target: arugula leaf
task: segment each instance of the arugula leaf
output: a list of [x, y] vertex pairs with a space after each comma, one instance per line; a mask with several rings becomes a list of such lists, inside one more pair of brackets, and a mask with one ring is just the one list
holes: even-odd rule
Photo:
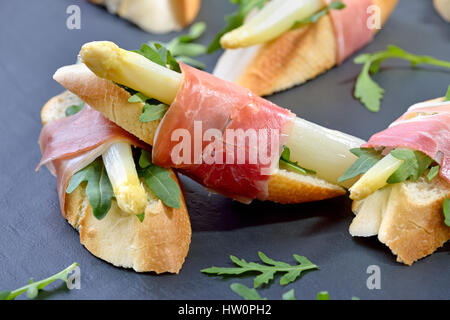
[[207, 49], [207, 53], [209, 54], [221, 49], [220, 40], [223, 35], [243, 25], [245, 18], [249, 12], [256, 8], [261, 9], [265, 4], [267, 0], [230, 0], [230, 2], [239, 5], [239, 10], [225, 17], [226, 25], [215, 37]]
[[144, 178], [145, 182], [152, 192], [168, 206], [174, 208], [180, 208], [181, 204], [181, 191], [178, 185], [172, 178], [169, 170], [162, 168], [151, 163], [151, 161], [148, 152], [142, 152], [139, 160], [139, 164], [141, 168], [138, 172], [139, 176]]
[[426, 64], [446, 68], [450, 68], [450, 62], [436, 59], [430, 56], [415, 55], [393, 45], [389, 45], [386, 50], [373, 53], [374, 54], [364, 54], [360, 55], [354, 59], [354, 63], [364, 65], [356, 83], [354, 94], [370, 112], [377, 112], [380, 110], [381, 102], [385, 91], [371, 78], [371, 74], [375, 74], [379, 71], [381, 63], [388, 59], [401, 59], [409, 61], [412, 67], [422, 64]]
[[133, 52], [137, 53], [145, 57], [151, 61], [160, 65], [167, 68], [180, 73], [181, 71], [178, 63], [172, 55], [170, 51], [161, 44], [156, 42], [150, 42], [147, 44], [143, 43], [140, 50], [134, 50]]
[[329, 293], [326, 291], [322, 291], [317, 294], [317, 300], [330, 300]]
[[431, 166], [429, 173], [427, 175], [427, 179], [428, 181], [432, 181], [438, 174], [440, 170], [440, 165], [436, 165], [432, 167]]
[[75, 114], [81, 111], [85, 104], [85, 102], [83, 102], [79, 105], [72, 105], [68, 107], [65, 111], [65, 116], [67, 117]]
[[30, 278], [29, 284], [22, 287], [18, 289], [11, 291], [0, 291], [0, 300], [13, 300], [22, 293], [27, 292], [28, 298], [32, 299], [36, 298], [40, 290], [41, 290], [51, 283], [57, 280], [61, 280], [67, 283], [69, 274], [79, 265], [76, 263], [74, 263], [68, 267], [60, 272], [54, 275], [40, 281], [34, 282]]
[[148, 122], [161, 119], [165, 114], [169, 108], [166, 104], [160, 103], [154, 104], [146, 103], [143, 107], [143, 111], [139, 119], [142, 122]]
[[428, 168], [433, 161], [430, 157], [419, 151], [415, 151], [410, 149], [393, 149], [390, 154], [396, 158], [400, 160], [404, 160], [403, 164], [388, 178], [387, 183], [393, 184], [405, 181], [411, 179], [411, 181], [416, 181]]
[[450, 227], [450, 198], [448, 198], [448, 194], [444, 199], [443, 205], [444, 221], [445, 224]]
[[282, 300], [296, 300], [295, 294], [295, 290], [293, 289], [292, 289], [288, 291], [282, 295]]
[[100, 220], [104, 218], [109, 211], [111, 206], [111, 201], [114, 196], [113, 189], [102, 160], [100, 157], [83, 169], [74, 174], [69, 182], [66, 192], [69, 194], [73, 192], [82, 182], [87, 182], [86, 193], [87, 197], [92, 209], [93, 215]]
[[145, 211], [144, 213], [138, 214], [136, 216], [142, 224], [143, 220], [144, 222], [145, 215]]
[[201, 270], [202, 273], [221, 275], [240, 275], [247, 272], [256, 272], [261, 274], [254, 278], [254, 287], [256, 288], [264, 284], [268, 284], [273, 280], [275, 273], [285, 273], [280, 280], [280, 285], [286, 285], [298, 279], [304, 271], [316, 269], [319, 268], [305, 257], [294, 254], [293, 257], [298, 263], [298, 265], [291, 265], [287, 263], [273, 260], [269, 258], [262, 252], [258, 252], [259, 258], [263, 261], [265, 265], [252, 262], [248, 263], [243, 259], [239, 259], [234, 256], [230, 256], [230, 258], [238, 267], [231, 268], [225, 267], [212, 267]]
[[319, 19], [327, 14], [331, 10], [341, 10], [347, 7], [346, 6], [346, 5], [340, 1], [335, 1], [331, 3], [328, 6], [314, 14], [309, 17], [306, 18], [295, 22], [291, 29], [295, 29], [306, 25], [312, 23], [316, 23]]
[[346, 170], [343, 174], [338, 180], [339, 184], [340, 183], [356, 177], [367, 172], [371, 168], [380, 160], [382, 159], [381, 153], [369, 148], [355, 148], [350, 150], [353, 154], [359, 157], [352, 165], [349, 169]]
[[200, 44], [191, 43], [196, 40], [202, 36], [206, 29], [206, 24], [203, 22], [197, 22], [191, 26], [188, 34], [182, 35], [174, 38], [166, 45], [167, 49], [171, 52], [174, 57], [185, 56], [194, 57], [206, 53], [206, 47]]
[[138, 92], [134, 94], [128, 99], [128, 102], [133, 103], [145, 103], [148, 99], [151, 99], [142, 93]]
[[246, 300], [267, 300], [267, 298], [262, 298], [259, 294], [256, 289], [252, 288], [248, 288], [248, 287], [242, 284], [238, 283], [232, 283], [230, 287], [233, 291]]
[[133, 103], [144, 103], [143, 109], [142, 113], [139, 118], [141, 122], [148, 122], [161, 119], [165, 114], [169, 108], [167, 105], [160, 102], [158, 100], [149, 98], [143, 94], [138, 92], [131, 96], [128, 100], [128, 102]]
[[446, 101], [450, 101], [450, 86], [449, 86], [445, 97], [444, 99], [444, 103]]
[[295, 171], [304, 175], [311, 174], [316, 174], [316, 172], [312, 170], [304, 168], [299, 166], [297, 162], [292, 162], [290, 159], [290, 149], [286, 146], [284, 146], [283, 149], [279, 162], [283, 164], [289, 168], [294, 170]]

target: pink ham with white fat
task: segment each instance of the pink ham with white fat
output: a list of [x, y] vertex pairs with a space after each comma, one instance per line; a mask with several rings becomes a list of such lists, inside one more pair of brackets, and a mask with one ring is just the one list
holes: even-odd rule
[[[337, 45], [337, 63], [340, 64], [354, 53], [373, 40], [373, 31], [369, 28], [368, 23], [370, 18], [369, 11], [369, 7], [373, 4], [372, 0], [340, 0], [347, 6], [343, 9], [339, 10], [330, 10], [329, 14], [333, 24]], [[336, 0], [326, 0], [327, 5]]]
[[[249, 90], [227, 81], [222, 80], [209, 74], [180, 63], [183, 74], [183, 81], [175, 99], [162, 120], [154, 140], [152, 158], [156, 165], [175, 168], [212, 190], [242, 202], [248, 203], [255, 199], [265, 200], [268, 196], [268, 183], [271, 173], [277, 168], [281, 149], [293, 127], [294, 114], [254, 94]], [[250, 138], [238, 139], [231, 139], [231, 134], [241, 135], [256, 132], [254, 142]], [[174, 153], [180, 145], [187, 140], [187, 148]], [[218, 133], [214, 138], [208, 137], [208, 133]], [[180, 154], [180, 159], [174, 159], [174, 155]]]
[[144, 143], [107, 119], [100, 113], [86, 105], [78, 114], [51, 122], [45, 125], [42, 130], [39, 139], [42, 154], [42, 158], [36, 170], [38, 170], [42, 165], [46, 165], [49, 169], [57, 178], [57, 188], [61, 209], [64, 217], [65, 215], [65, 206], [66, 188], [71, 178], [75, 173], [84, 168], [105, 152], [113, 143], [121, 141], [146, 149], [149, 149]]
[[440, 164], [440, 176], [450, 183], [450, 102], [434, 101], [433, 102], [421, 103], [413, 106], [387, 129], [376, 134], [371, 137], [368, 143], [361, 146], [364, 148], [408, 148], [414, 150], [421, 151]]

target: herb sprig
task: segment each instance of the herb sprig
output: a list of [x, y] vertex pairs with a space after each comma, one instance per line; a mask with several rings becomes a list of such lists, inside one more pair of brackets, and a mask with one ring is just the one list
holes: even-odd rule
[[65, 111], [65, 115], [66, 117], [77, 114], [77, 113], [81, 111], [85, 105], [85, 102], [80, 103], [82, 104], [76, 105], [72, 105], [68, 107]]
[[298, 163], [290, 160], [290, 149], [286, 146], [284, 146], [283, 149], [279, 162], [284, 165], [293, 170], [299, 173], [304, 175], [311, 174], [316, 174], [316, 172], [312, 170], [304, 168], [298, 165]]
[[15, 290], [11, 291], [0, 291], [0, 300], [14, 300], [18, 296], [27, 291], [28, 298], [33, 299], [37, 297], [39, 293], [39, 291], [43, 289], [48, 285], [52, 283], [57, 280], [61, 280], [67, 283], [69, 274], [79, 265], [76, 263], [74, 263], [68, 267], [60, 272], [45, 279], [36, 282], [35, 283], [31, 277], [29, 284]]
[[221, 49], [220, 40], [223, 35], [243, 25], [245, 18], [253, 9], [257, 8], [261, 9], [265, 4], [267, 0], [230, 0], [231, 3], [239, 5], [239, 9], [235, 12], [225, 17], [226, 25], [215, 37], [207, 49], [207, 53], [210, 54], [220, 49]]
[[201, 37], [204, 33], [206, 29], [206, 24], [203, 22], [198, 22], [193, 24], [187, 34], [176, 37], [166, 44], [167, 49], [169, 50], [175, 59], [199, 69], [205, 69], [206, 65], [203, 63], [193, 58], [201, 55], [206, 53], [207, 49], [206, 46], [193, 42]]
[[73, 175], [66, 190], [66, 193], [70, 194], [83, 182], [87, 182], [86, 190], [86, 194], [94, 216], [100, 220], [104, 218], [111, 208], [111, 202], [114, 195], [113, 189], [102, 160], [100, 156], [90, 164]]
[[166, 205], [173, 208], [180, 208], [181, 204], [181, 191], [178, 184], [173, 180], [170, 174], [170, 171], [164, 168], [152, 164], [150, 155], [147, 151], [143, 150], [139, 159], [139, 166], [138, 173], [140, 177], [144, 178], [145, 181], [150, 190]]
[[379, 71], [381, 63], [389, 59], [402, 59], [410, 62], [412, 67], [415, 67], [422, 64], [437, 66], [437, 67], [450, 68], [450, 62], [448, 61], [439, 60], [430, 56], [417, 55], [408, 52], [394, 45], [389, 45], [386, 50], [373, 53], [362, 54], [356, 57], [353, 61], [357, 64], [364, 64], [361, 72], [357, 79], [354, 94], [369, 111], [374, 112], [378, 112], [380, 109], [381, 103], [385, 90], [378, 85], [371, 77]]
[[[408, 180], [412, 181], [416, 181], [430, 168], [426, 178], [430, 181], [435, 178], [440, 169], [439, 165], [432, 165], [435, 161], [422, 152], [409, 149], [398, 148], [391, 151], [390, 154], [394, 157], [400, 160], [403, 160], [403, 164], [388, 178], [387, 183], [392, 184], [403, 182]], [[365, 173], [374, 166], [377, 162], [383, 158], [381, 151], [377, 151], [371, 148], [357, 148], [349, 150], [354, 154], [359, 157], [344, 173], [337, 181], [342, 182], [356, 177]]]
[[323, 9], [312, 15], [311, 16], [301, 20], [295, 22], [291, 29], [294, 29], [299, 28], [312, 23], [316, 23], [319, 19], [328, 14], [330, 10], [341, 10], [347, 7], [346, 6], [346, 5], [340, 1], [334, 1], [327, 6]]
[[280, 285], [286, 285], [298, 279], [304, 271], [318, 269], [318, 266], [314, 264], [305, 257], [294, 254], [293, 257], [297, 261], [298, 265], [291, 265], [287, 263], [273, 260], [268, 257], [262, 252], [258, 252], [258, 256], [264, 264], [261, 264], [252, 262], [248, 262], [243, 259], [240, 259], [234, 256], [230, 256], [230, 258], [237, 267], [212, 267], [201, 270], [201, 272], [208, 274], [223, 275], [240, 275], [249, 272], [261, 273], [254, 278], [254, 288], [257, 288], [264, 284], [268, 284], [273, 280], [276, 273], [284, 273], [280, 280]]

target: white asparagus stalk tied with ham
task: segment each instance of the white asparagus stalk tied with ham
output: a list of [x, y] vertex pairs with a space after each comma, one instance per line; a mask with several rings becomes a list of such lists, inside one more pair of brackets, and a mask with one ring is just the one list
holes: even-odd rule
[[[80, 53], [83, 62], [98, 76], [134, 89], [141, 92], [147, 96], [168, 104], [172, 103], [176, 96], [182, 80], [182, 75], [169, 69], [156, 64], [136, 53], [124, 50], [110, 42], [93, 42], [84, 45]], [[317, 172], [317, 176], [331, 183], [337, 184], [337, 180], [342, 173], [356, 158], [348, 150], [358, 146], [364, 141], [337, 131], [327, 129], [302, 119], [298, 118], [294, 122], [294, 126], [285, 145], [291, 149], [291, 160], [307, 168]]]
[[268, 95], [306, 82], [342, 63], [356, 52], [372, 41], [374, 36], [386, 22], [397, 5], [398, 0], [273, 0], [265, 3], [264, 8], [251, 10], [246, 17], [243, 25], [224, 34], [220, 39], [220, 45], [225, 51], [219, 59], [213, 72], [218, 77], [238, 84], [261, 96]]

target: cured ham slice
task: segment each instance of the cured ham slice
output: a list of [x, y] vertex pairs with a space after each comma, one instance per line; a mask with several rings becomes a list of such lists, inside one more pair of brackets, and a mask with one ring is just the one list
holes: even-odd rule
[[271, 172], [277, 169], [281, 148], [287, 139], [295, 118], [293, 113], [257, 96], [247, 89], [217, 78], [209, 74], [180, 63], [183, 74], [183, 81], [175, 99], [162, 121], [155, 136], [152, 157], [155, 164], [160, 166], [177, 168], [206, 187], [239, 201], [247, 203], [255, 199], [265, 200], [268, 195], [268, 182]]
[[57, 178], [57, 187], [61, 210], [65, 217], [65, 191], [71, 178], [75, 173], [88, 165], [101, 155], [114, 143], [119, 141], [123, 141], [142, 148], [148, 148], [145, 144], [107, 119], [100, 113], [86, 105], [78, 114], [51, 122], [43, 127], [39, 139], [42, 154], [42, 158], [36, 170], [45, 164], [49, 169]]
[[415, 105], [409, 108], [408, 111], [397, 120], [387, 129], [378, 133], [371, 137], [367, 144], [362, 145], [363, 148], [409, 148], [414, 150], [421, 151], [440, 164], [440, 175], [450, 183], [450, 102], [430, 102]]
[[[340, 64], [354, 53], [373, 40], [373, 31], [368, 27], [369, 15], [368, 8], [373, 4], [373, 0], [340, 0], [347, 6], [341, 10], [330, 10], [329, 13], [333, 24], [337, 45], [337, 64]], [[336, 0], [326, 0], [328, 4]]]

